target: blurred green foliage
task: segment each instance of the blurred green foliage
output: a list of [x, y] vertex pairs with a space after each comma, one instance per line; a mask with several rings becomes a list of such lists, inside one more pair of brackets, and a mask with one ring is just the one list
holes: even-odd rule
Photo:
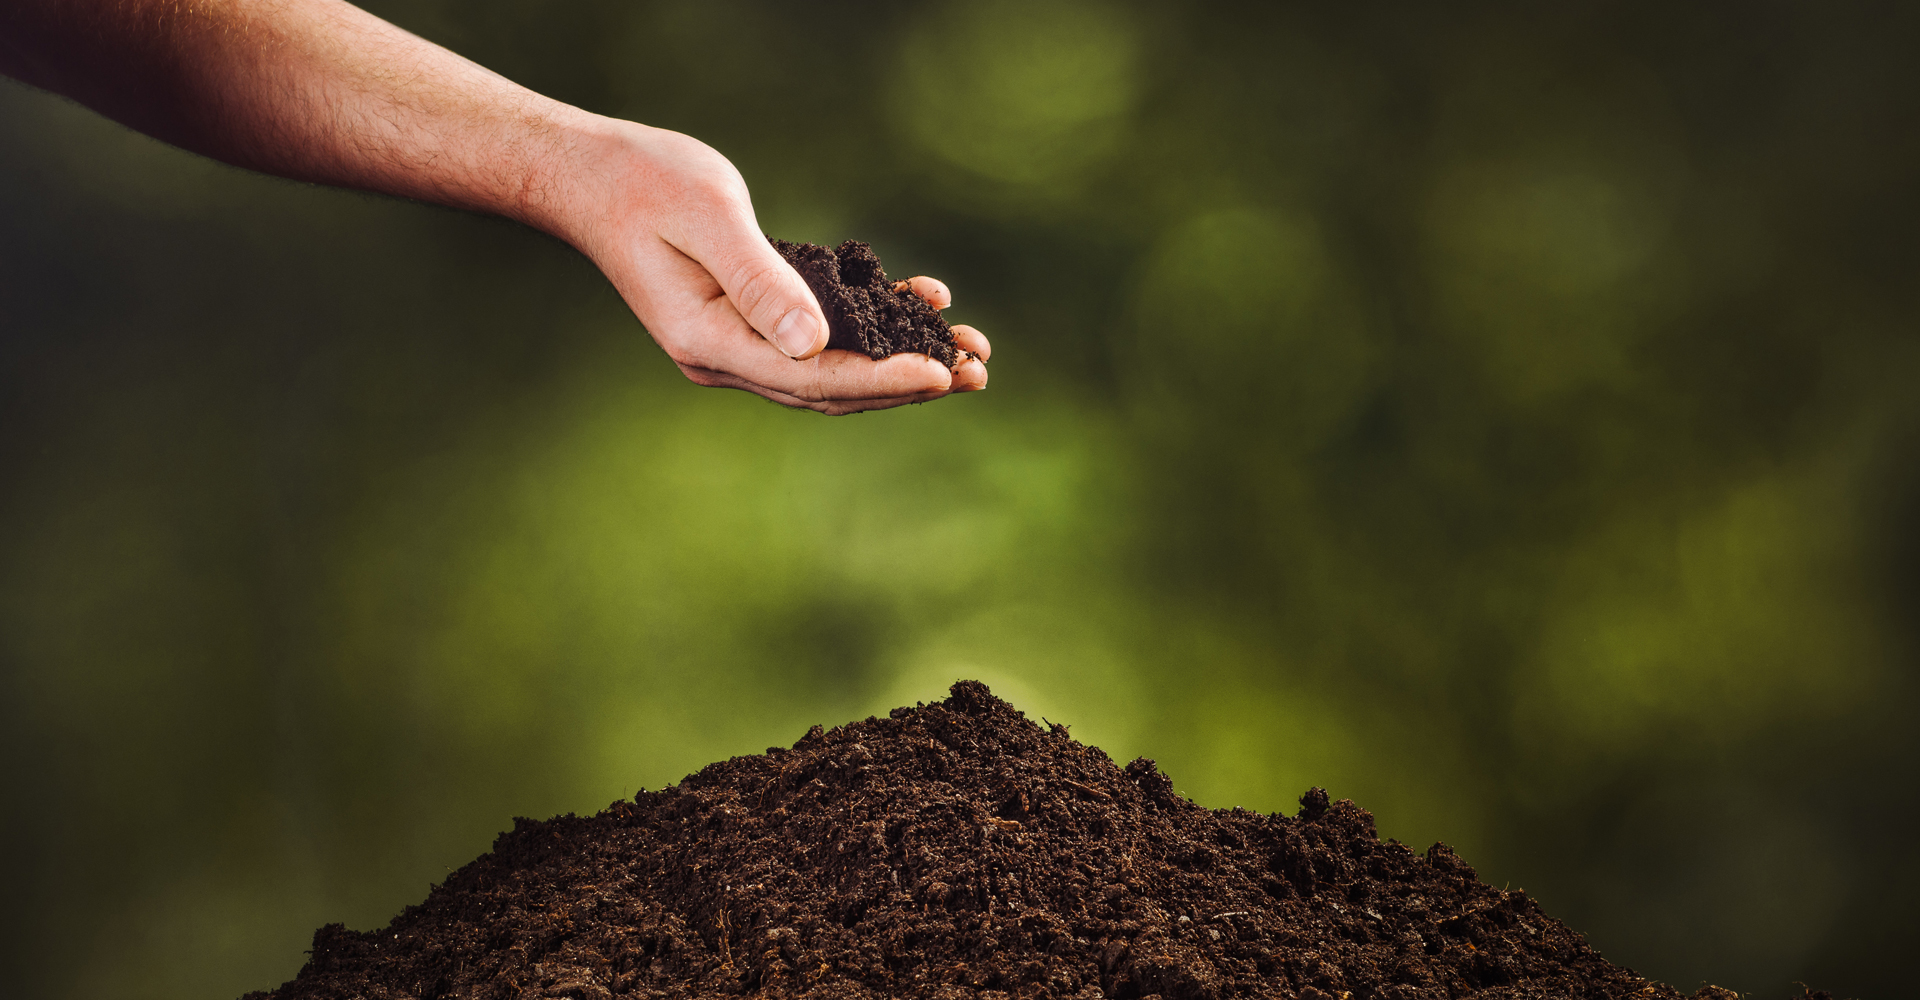
[[378, 925], [485, 847], [512, 816], [588, 810], [720, 759], [923, 698], [968, 675], [1122, 758], [1151, 754], [1201, 803], [1285, 810], [1312, 783], [1373, 808], [1387, 837], [1454, 842], [1490, 881], [1525, 886], [1617, 960], [1690, 991], [1702, 981], [1785, 996], [1793, 979], [1863, 997], [1906, 993], [1916, 891], [1915, 602], [1920, 593], [1919, 377], [1915, 13], [1888, 5], [1308, 5], [1069, 2], [826, 5], [392, 0], [374, 10], [557, 98], [704, 137], [742, 167], [768, 233], [813, 241], [871, 240], [896, 274], [939, 273], [998, 348], [987, 394], [834, 421], [683, 383], [589, 266], [558, 244], [495, 220], [244, 175], [155, 144], [42, 93], [0, 90], [0, 654], [4, 885], [0, 994], [35, 998], [228, 996], [291, 977], [317, 924]]

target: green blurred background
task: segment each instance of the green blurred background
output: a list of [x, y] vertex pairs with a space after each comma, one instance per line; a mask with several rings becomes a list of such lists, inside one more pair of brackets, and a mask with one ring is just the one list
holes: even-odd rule
[[394, 0], [373, 10], [554, 97], [703, 137], [742, 168], [769, 234], [874, 243], [895, 274], [937, 273], [997, 347], [989, 393], [833, 420], [686, 384], [587, 263], [559, 244], [501, 221], [248, 175], [161, 146], [42, 93], [0, 86], [0, 797], [0, 994], [30, 998], [229, 997], [292, 977], [316, 925], [379, 926], [521, 816], [592, 810], [725, 757], [924, 698], [970, 676], [1121, 759], [1150, 754], [1201, 804], [1287, 810], [1314, 783], [1373, 809], [1385, 837], [1454, 843], [1490, 882], [1526, 888], [1616, 960], [1691, 992], [1703, 981], [1783, 997], [1797, 980], [1863, 998], [1913, 995], [1920, 781], [1914, 731], [1920, 573], [1919, 28], [1912, 6], [1747, 4], [1122, 4], [1026, 0], [951, 4]]

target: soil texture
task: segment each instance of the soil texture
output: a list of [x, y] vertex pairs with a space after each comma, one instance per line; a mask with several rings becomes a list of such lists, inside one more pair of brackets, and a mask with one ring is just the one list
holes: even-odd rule
[[830, 330], [828, 348], [860, 352], [878, 361], [897, 353], [923, 353], [952, 368], [974, 355], [955, 346], [952, 332], [940, 312], [899, 282], [890, 281], [869, 244], [847, 240], [837, 248], [772, 239], [773, 247], [792, 265], [809, 285], [826, 314]]
[[[1120, 767], [1057, 725], [1037, 726], [975, 681], [958, 683], [947, 700], [824, 731], [817, 726], [793, 746], [714, 764], [663, 791], [645, 791], [594, 816], [519, 821], [487, 854], [458, 871], [383, 929], [361, 933], [332, 924], [316, 932], [310, 960], [294, 981], [248, 1000], [448, 998], [817, 998], [823, 1000], [1010, 998], [1425, 1000], [1466, 997], [1673, 1000], [1682, 994], [1610, 963], [1523, 893], [1488, 886], [1444, 844], [1418, 854], [1395, 841], [1380, 842], [1368, 812], [1313, 788], [1295, 816], [1202, 808], [1182, 798], [1149, 758]], [[1693, 996], [1737, 1000], [1731, 992], [1708, 985]]]

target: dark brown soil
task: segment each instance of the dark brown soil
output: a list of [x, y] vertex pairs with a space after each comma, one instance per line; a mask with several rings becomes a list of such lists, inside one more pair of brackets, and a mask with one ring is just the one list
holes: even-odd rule
[[837, 248], [772, 239], [773, 246], [807, 281], [827, 316], [830, 329], [828, 348], [860, 352], [878, 360], [899, 353], [923, 353], [952, 368], [973, 355], [956, 347], [949, 326], [937, 310], [899, 283], [890, 281], [869, 244], [847, 240]]
[[[1058, 726], [1039, 728], [976, 682], [960, 682], [947, 700], [824, 732], [817, 726], [792, 747], [715, 764], [663, 791], [644, 792], [593, 817], [525, 821], [385, 928], [363, 934], [332, 924], [316, 933], [311, 960], [292, 983], [254, 998], [796, 997], [842, 1000], [893, 998], [1278, 998], [1353, 1000], [1473, 997], [1674, 999], [1681, 994], [1609, 963], [1523, 893], [1489, 887], [1444, 844], [1419, 855], [1396, 842], [1379, 842], [1368, 812], [1311, 789], [1295, 817], [1201, 808], [1179, 797], [1150, 759], [1120, 767]], [[1706, 986], [1695, 997], [1734, 997]]]

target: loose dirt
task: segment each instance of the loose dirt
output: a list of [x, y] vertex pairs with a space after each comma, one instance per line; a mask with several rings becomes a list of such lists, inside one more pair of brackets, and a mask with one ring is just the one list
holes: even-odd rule
[[828, 348], [861, 352], [877, 360], [899, 353], [925, 353], [951, 368], [972, 355], [955, 346], [952, 332], [938, 310], [888, 277], [869, 244], [847, 240], [837, 248], [772, 239], [771, 244], [806, 280], [827, 316], [830, 332]]
[[[957, 683], [946, 701], [807, 735], [793, 746], [714, 764], [667, 790], [643, 792], [594, 816], [519, 821], [487, 854], [458, 871], [383, 929], [362, 933], [332, 924], [316, 932], [311, 959], [295, 981], [247, 1000], [325, 998], [816, 998], [820, 1000], [1059, 998], [1414, 1000], [1466, 997], [1672, 1000], [1682, 994], [1611, 964], [1523, 893], [1488, 886], [1444, 844], [1418, 854], [1395, 841], [1380, 842], [1368, 812], [1313, 788], [1294, 817], [1202, 808], [1180, 797], [1148, 758], [1120, 767], [1058, 726], [1038, 727], [975, 681]], [[1711, 985], [1694, 997], [1738, 999]]]

